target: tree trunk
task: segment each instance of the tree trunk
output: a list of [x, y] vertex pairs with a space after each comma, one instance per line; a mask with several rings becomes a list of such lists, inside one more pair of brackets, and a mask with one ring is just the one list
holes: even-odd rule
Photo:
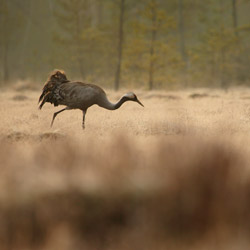
[[102, 24], [103, 20], [103, 0], [99, 0], [98, 3], [98, 8], [97, 6], [98, 10], [98, 25], [100, 26]]
[[88, 5], [89, 11], [87, 12], [90, 12], [90, 22], [92, 27], [96, 28], [96, 27], [98, 24], [98, 4], [97, 0], [89, 0]]
[[76, 45], [77, 59], [79, 67], [79, 70], [82, 78], [84, 79], [85, 77], [85, 72], [83, 64], [82, 52], [81, 47], [81, 36], [80, 19], [80, 14], [78, 9], [78, 12], [76, 14], [76, 35], [75, 33], [76, 41]]
[[238, 22], [237, 9], [237, 0], [232, 0], [232, 10], [233, 26], [235, 35], [238, 37], [238, 29], [237, 31], [238, 26]]
[[3, 82], [6, 83], [9, 81], [9, 73], [8, 60], [8, 56], [9, 48], [8, 41], [6, 40], [4, 41], [3, 56]]
[[[30, 46], [29, 40], [32, 26], [32, 22], [31, 15], [33, 8], [34, 4], [33, 6], [34, 1], [28, 0], [26, 2], [26, 6], [23, 6], [26, 8], [27, 18], [26, 24], [22, 37], [22, 49], [20, 55], [19, 64], [21, 64], [26, 60], [27, 54], [28, 46]], [[26, 78], [27, 76], [30, 72], [27, 72], [27, 70], [20, 70], [22, 71], [18, 74], [23, 78]], [[23, 66], [22, 64], [20, 68]]]
[[179, 37], [180, 45], [179, 43], [180, 48], [180, 52], [182, 59], [184, 63], [184, 70], [183, 74], [185, 79], [185, 86], [187, 83], [186, 75], [187, 76], [188, 59], [186, 51], [185, 34], [184, 22], [183, 13], [183, 0], [179, 0], [178, 3], [178, 16], [179, 22], [178, 20], [179, 26]]
[[0, 43], [2, 43], [2, 64], [3, 82], [4, 84], [9, 81], [9, 41], [9, 35], [7, 27], [8, 27], [8, 19], [7, 15], [8, 11], [8, 1], [6, 0], [4, 1], [3, 2], [3, 8], [6, 8], [4, 13], [1, 16], [1, 26], [2, 34]]
[[183, 18], [183, 0], [179, 0], [178, 2], [178, 6], [179, 22], [179, 28], [180, 44], [180, 50], [183, 61], [186, 63], [187, 61], [186, 47], [185, 42], [184, 25]]
[[115, 90], [118, 90], [120, 86], [121, 67], [122, 62], [123, 48], [123, 39], [124, 33], [123, 29], [124, 25], [124, 20], [125, 4], [125, 0], [120, 0], [120, 16], [119, 27], [118, 44], [118, 56], [117, 67], [115, 77], [115, 82], [114, 86]]
[[[219, 68], [220, 70], [219, 75], [221, 83], [221, 87], [225, 89], [227, 89], [227, 84], [225, 76], [225, 72], [226, 56], [226, 51], [224, 46], [223, 46], [220, 51], [220, 58], [221, 60], [219, 64]], [[224, 4], [223, 0], [220, 0], [220, 14], [221, 18], [220, 33], [220, 40], [223, 41], [224, 37], [224, 21], [223, 23], [224, 17]]]
[[150, 57], [149, 74], [149, 90], [152, 90], [154, 85], [154, 72], [155, 66], [155, 42], [157, 33], [156, 30], [156, 13], [155, 0], [153, 0], [153, 4], [154, 3], [151, 10], [152, 12], [152, 26], [151, 35], [150, 52]]

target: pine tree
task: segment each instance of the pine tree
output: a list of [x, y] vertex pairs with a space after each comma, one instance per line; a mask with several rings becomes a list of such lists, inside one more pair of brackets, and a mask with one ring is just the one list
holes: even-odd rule
[[21, 26], [23, 22], [23, 18], [22, 18], [18, 9], [14, 4], [13, 6], [13, 2], [6, 0], [0, 0], [0, 35], [1, 33], [0, 40], [0, 52], [1, 56], [2, 74], [2, 79], [4, 83], [6, 83], [10, 80], [11, 70], [11, 63], [16, 61], [17, 59], [16, 55], [14, 55], [14, 60], [11, 61], [11, 55], [13, 51], [17, 46], [16, 47], [15, 41], [20, 38], [19, 37], [18, 29], [22, 27]]
[[139, 75], [137, 74], [143, 75], [143, 82], [144, 80], [144, 75], [147, 74], [148, 89], [152, 90], [155, 86], [156, 78], [159, 83], [163, 77], [170, 68], [166, 69], [169, 64], [174, 61], [179, 61], [180, 59], [176, 53], [175, 42], [169, 35], [170, 30], [175, 29], [175, 23], [172, 17], [167, 16], [166, 11], [161, 8], [160, 1], [156, 0], [150, 0], [140, 6], [138, 13], [136, 15], [136, 19], [130, 22], [131, 29], [133, 33], [130, 37], [129, 41], [126, 47], [126, 55], [127, 57], [125, 65], [128, 70], [135, 75], [135, 77], [138, 81]]
[[124, 20], [125, 4], [125, 0], [120, 0], [120, 13], [119, 24], [118, 41], [118, 54], [116, 71], [115, 78], [115, 82], [114, 89], [117, 90], [119, 89], [121, 73], [121, 67], [123, 56], [123, 52], [124, 34]]
[[192, 57], [193, 68], [195, 76], [199, 76], [199, 79], [203, 81], [203, 83], [207, 82], [211, 85], [227, 88], [229, 84], [229, 82], [235, 79], [235, 71], [236, 63], [235, 59], [239, 52], [237, 43], [237, 39], [235, 36], [235, 31], [231, 25], [227, 25], [227, 18], [228, 8], [231, 8], [231, 5], [228, 5], [228, 2], [224, 2], [224, 0], [218, 1], [211, 1], [209, 7], [208, 5], [206, 16], [211, 17], [204, 22], [204, 32], [200, 36], [200, 43], [195, 46], [193, 50]]
[[85, 59], [82, 47], [82, 36], [83, 32], [86, 27], [86, 22], [88, 21], [86, 17], [86, 0], [73, 0], [69, 1], [65, 0], [58, 0], [58, 6], [60, 7], [55, 10], [55, 15], [57, 19], [59, 28], [57, 32], [57, 42], [61, 43], [61, 45], [64, 45], [64, 48], [67, 48], [68, 52], [71, 57], [63, 59], [67, 60], [70, 58], [73, 62], [77, 63], [79, 71], [83, 79], [86, 75], [86, 71], [84, 66], [86, 58]]

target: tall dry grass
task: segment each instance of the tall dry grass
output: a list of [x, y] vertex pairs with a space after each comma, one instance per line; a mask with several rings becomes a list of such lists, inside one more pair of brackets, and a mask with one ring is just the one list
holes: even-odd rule
[[[250, 219], [249, 214], [250, 202], [249, 149], [248, 145], [249, 129], [249, 109], [248, 90], [234, 90], [227, 93], [202, 90], [198, 93], [193, 91], [167, 93], [157, 92], [149, 93], [141, 91], [139, 95], [146, 107], [142, 109], [131, 104], [116, 112], [105, 111], [94, 107], [88, 111], [85, 131], [81, 131], [81, 117], [77, 111], [66, 112], [57, 118], [54, 129], [48, 129], [53, 109], [48, 105], [42, 113], [37, 110], [36, 104], [38, 92], [21, 92], [26, 98], [16, 98], [20, 93], [8, 91], [0, 93], [1, 120], [0, 151], [0, 250], [35, 249], [57, 250], [86, 249], [249, 249]], [[118, 94], [112, 92], [111, 99], [118, 99]]]

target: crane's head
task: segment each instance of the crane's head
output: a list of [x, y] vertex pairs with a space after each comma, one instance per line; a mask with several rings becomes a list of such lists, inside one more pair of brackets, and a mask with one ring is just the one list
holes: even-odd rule
[[51, 75], [50, 74], [49, 80], [59, 82], [57, 81], [62, 82], [67, 82], [68, 80], [64, 71], [60, 70], [54, 70]]
[[124, 98], [128, 99], [127, 100], [136, 102], [142, 106], [144, 107], [144, 105], [139, 101], [137, 97], [133, 92], [128, 92], [130, 93], [126, 93], [124, 96]]

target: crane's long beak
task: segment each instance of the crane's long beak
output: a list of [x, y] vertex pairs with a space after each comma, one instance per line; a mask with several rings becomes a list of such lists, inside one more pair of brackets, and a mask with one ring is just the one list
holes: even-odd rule
[[137, 98], [136, 102], [140, 104], [140, 105], [144, 107], [144, 106]]

